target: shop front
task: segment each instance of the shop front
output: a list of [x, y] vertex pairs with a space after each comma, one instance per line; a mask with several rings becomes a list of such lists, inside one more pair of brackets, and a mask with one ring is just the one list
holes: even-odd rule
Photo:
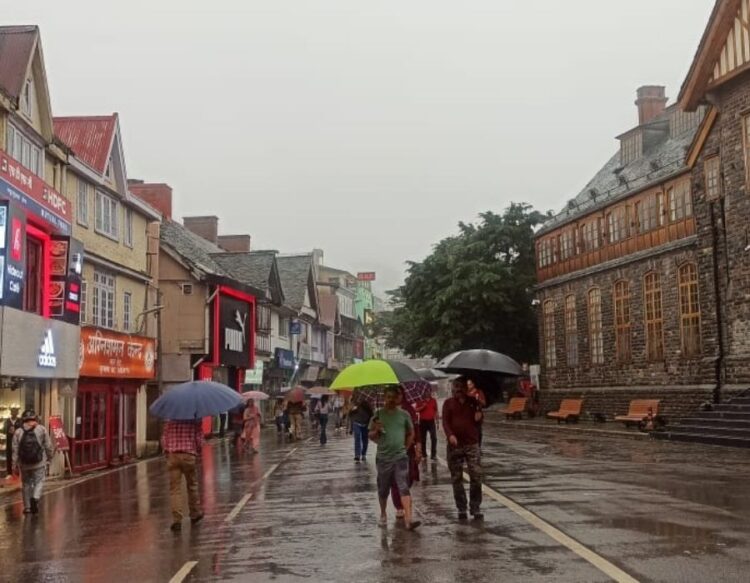
[[[210, 380], [224, 384], [236, 390], [240, 391], [245, 378], [245, 372], [249, 369], [253, 369], [255, 364], [255, 297], [226, 285], [217, 285], [213, 295], [210, 323], [210, 352], [205, 359], [194, 367], [196, 380]], [[204, 433], [208, 434], [220, 430], [220, 418], [209, 418], [204, 419], [203, 425]]]
[[[80, 330], [78, 326], [5, 307], [0, 308], [0, 424], [8, 417], [13, 406], [21, 409], [34, 409], [45, 424], [51, 415], [60, 415], [64, 410], [65, 395], [74, 391], [78, 375], [78, 347]], [[0, 457], [6, 456], [5, 435], [0, 438]], [[1, 467], [5, 468], [4, 459]]]
[[71, 440], [71, 461], [74, 468], [79, 471], [101, 468], [125, 462], [137, 456], [139, 417], [142, 423], [145, 418], [145, 383], [155, 378], [155, 340], [150, 338], [119, 333], [94, 327], [85, 327], [81, 329], [80, 354], [80, 376], [75, 406], [75, 420]]

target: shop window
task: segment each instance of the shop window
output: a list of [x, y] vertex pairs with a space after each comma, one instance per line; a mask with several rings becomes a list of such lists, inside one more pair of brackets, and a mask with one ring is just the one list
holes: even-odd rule
[[43, 297], [42, 293], [43, 283], [43, 243], [34, 237], [27, 237], [26, 242], [26, 283], [24, 289], [24, 310], [31, 313], [43, 314]]
[[601, 296], [601, 292], [599, 288], [594, 288], [588, 291], [589, 338], [591, 361], [592, 365], [600, 365], [604, 363], [603, 340], [602, 317]]
[[682, 354], [686, 357], [692, 357], [699, 356], [701, 352], [701, 320], [697, 269], [695, 264], [689, 263], [682, 266], [679, 271], [680, 330], [681, 334]]
[[569, 367], [574, 367], [578, 365], [578, 341], [576, 299], [575, 295], [568, 295], [565, 300], [565, 330], [567, 363]]
[[618, 281], [614, 287], [614, 299], [616, 352], [618, 362], [623, 363], [630, 361], [632, 352], [631, 345], [631, 325], [630, 302], [630, 290], [628, 281]]
[[96, 196], [96, 218], [95, 227], [97, 231], [111, 238], [118, 240], [119, 236], [119, 206], [117, 201], [101, 192], [97, 191]]
[[108, 273], [97, 270], [94, 272], [93, 285], [92, 310], [92, 322], [95, 326], [99, 326], [112, 329], [115, 328], [115, 280], [114, 276]]
[[553, 300], [548, 300], [544, 303], [543, 310], [543, 326], [544, 342], [545, 362], [546, 368], [554, 368], [556, 365], [555, 327], [555, 308]]
[[653, 272], [646, 275], [644, 279], [644, 307], [646, 331], [647, 357], [649, 361], [662, 361], [664, 356], [662, 294], [659, 275]]

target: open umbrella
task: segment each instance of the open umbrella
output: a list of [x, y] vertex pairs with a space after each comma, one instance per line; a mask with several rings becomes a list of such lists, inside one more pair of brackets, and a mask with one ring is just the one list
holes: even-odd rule
[[[433, 389], [429, 382], [421, 379], [417, 381], [408, 381], [401, 384], [406, 401], [411, 404], [417, 403], [425, 400], [431, 397]], [[383, 407], [385, 403], [385, 387], [363, 387], [354, 391], [353, 402], [356, 403], [366, 400], [373, 410]]]
[[194, 420], [227, 412], [235, 408], [243, 403], [239, 393], [227, 386], [219, 383], [208, 381], [191, 381], [171, 388], [157, 399], [149, 408], [150, 414], [164, 419], [177, 420]]
[[331, 385], [331, 390], [350, 390], [370, 386], [396, 385], [406, 382], [412, 382], [421, 380], [418, 374], [407, 365], [396, 361], [384, 360], [370, 360], [364, 362], [350, 365], [338, 375]]
[[462, 374], [469, 374], [473, 372], [483, 372], [509, 376], [523, 376], [522, 368], [515, 360], [503, 354], [488, 350], [481, 349], [458, 351], [443, 358], [434, 368], [444, 372]]
[[312, 397], [317, 396], [324, 396], [322, 395], [334, 396], [337, 394], [327, 387], [320, 386], [316, 386], [306, 390], [306, 393]]
[[253, 400], [265, 400], [269, 399], [269, 395], [261, 391], [252, 390], [241, 394], [242, 399], [247, 401], [252, 399]]
[[421, 369], [415, 369], [415, 372], [423, 379], [427, 381], [436, 381], [449, 378], [449, 375], [441, 371], [435, 369], [427, 368], [423, 368]]
[[285, 398], [287, 400], [294, 403], [299, 402], [303, 402], [305, 397], [305, 391], [304, 387], [298, 386], [291, 389], [286, 393]]

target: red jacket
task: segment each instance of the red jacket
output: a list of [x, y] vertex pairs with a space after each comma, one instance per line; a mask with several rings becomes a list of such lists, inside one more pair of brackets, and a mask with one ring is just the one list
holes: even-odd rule
[[429, 398], [419, 404], [416, 408], [419, 413], [419, 417], [420, 421], [432, 421], [436, 419], [438, 408], [437, 402], [435, 398]]

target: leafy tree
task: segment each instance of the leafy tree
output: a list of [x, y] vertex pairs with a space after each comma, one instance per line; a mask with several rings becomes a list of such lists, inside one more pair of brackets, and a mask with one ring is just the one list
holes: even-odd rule
[[442, 357], [459, 349], [486, 348], [498, 351], [524, 361], [535, 360], [538, 354], [536, 309], [531, 305], [535, 280], [534, 228], [549, 217], [524, 203], [512, 203], [501, 215], [490, 212], [481, 213], [479, 223], [459, 223], [459, 234], [443, 239], [435, 245], [432, 253], [422, 262], [408, 262], [407, 275], [404, 285], [388, 293], [395, 308], [390, 314], [382, 314], [379, 326], [385, 332], [390, 345], [399, 347], [410, 355]]

